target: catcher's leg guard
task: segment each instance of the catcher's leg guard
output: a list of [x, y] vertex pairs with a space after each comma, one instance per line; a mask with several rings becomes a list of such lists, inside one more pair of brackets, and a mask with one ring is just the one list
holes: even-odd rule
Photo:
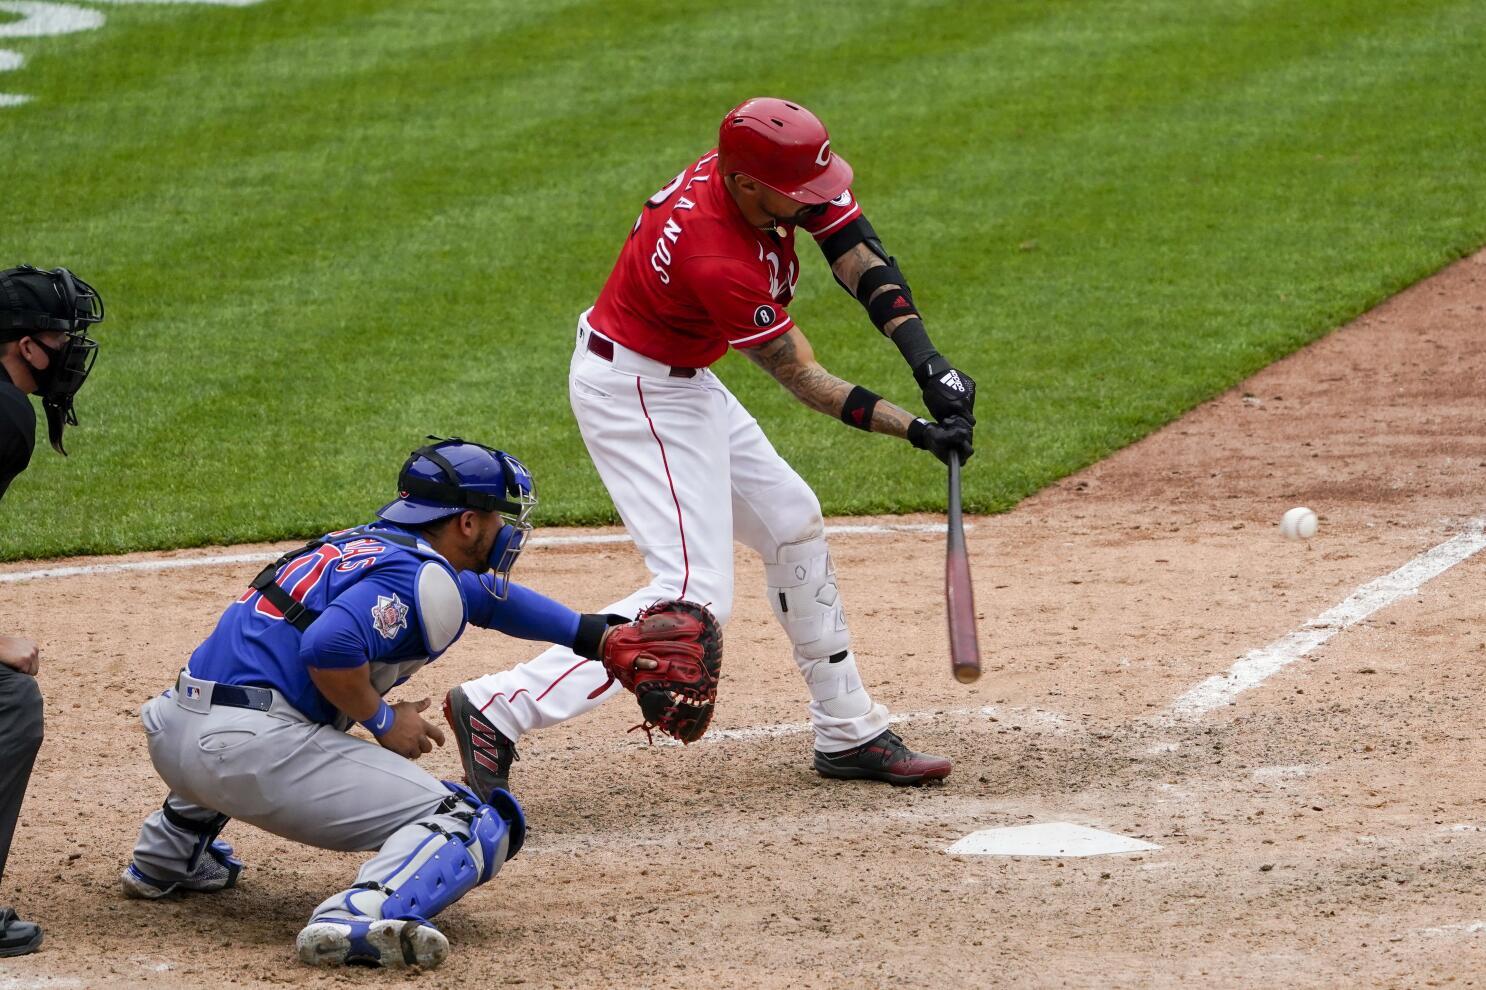
[[490, 805], [482, 803], [463, 785], [445, 782], [452, 793], [434, 812], [394, 832], [361, 871], [356, 884], [321, 903], [314, 912], [315, 920], [333, 917], [369, 919], [419, 918], [425, 921], [492, 876], [520, 848], [525, 836], [524, 818], [517, 802], [507, 791], [495, 791]]
[[862, 683], [849, 644], [849, 637], [834, 570], [822, 532], [777, 548], [771, 560], [765, 555], [765, 568], [771, 606], [795, 648], [795, 658], [813, 697], [810, 709], [816, 732], [816, 748], [826, 753], [853, 747], [879, 734], [887, 725], [886, 709], [874, 703]]

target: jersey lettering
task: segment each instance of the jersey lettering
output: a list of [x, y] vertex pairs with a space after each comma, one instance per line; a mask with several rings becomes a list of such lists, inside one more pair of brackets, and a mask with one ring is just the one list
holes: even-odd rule
[[342, 560], [336, 567], [337, 572], [348, 573], [371, 565], [377, 559], [377, 555], [386, 551], [386, 545], [378, 539], [364, 538], [349, 542], [341, 547], [342, 553]]
[[[668, 269], [673, 259], [665, 240], [673, 244], [677, 242], [682, 229], [673, 217], [676, 210], [693, 210], [696, 203], [683, 195], [674, 206], [672, 216], [667, 218], [660, 235], [656, 238], [655, 247], [649, 259], [651, 267], [658, 275], [662, 284], [670, 285], [671, 275]], [[683, 169], [673, 180], [646, 201], [646, 210], [660, 208], [684, 184], [688, 190], [693, 183], [709, 180], [711, 174], [700, 174], [703, 168], [718, 157], [714, 154], [699, 161], [688, 178], [687, 169]], [[631, 236], [639, 231], [644, 217], [643, 211], [632, 227]]]
[[[695, 204], [683, 196], [678, 201], [671, 216], [667, 217], [655, 241], [655, 246], [650, 258], [651, 267], [659, 276], [661, 283], [669, 285], [671, 281], [669, 267], [674, 260], [669, 245], [678, 242], [683, 229], [675, 218], [675, 210], [693, 208]], [[685, 174], [684, 170], [676, 182], [661, 192], [668, 196], [673, 192]], [[640, 226], [637, 220], [636, 229]], [[653, 198], [650, 205], [654, 204]]]

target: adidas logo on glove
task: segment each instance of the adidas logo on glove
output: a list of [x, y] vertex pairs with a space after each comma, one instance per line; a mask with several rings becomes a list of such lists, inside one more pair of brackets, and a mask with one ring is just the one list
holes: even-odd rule
[[946, 386], [962, 393], [966, 391], [965, 387], [957, 371], [952, 369], [939, 379]]

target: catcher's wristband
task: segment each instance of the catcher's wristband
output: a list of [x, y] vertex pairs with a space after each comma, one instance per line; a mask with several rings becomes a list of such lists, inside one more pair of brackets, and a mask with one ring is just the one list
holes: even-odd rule
[[610, 627], [627, 623], [631, 620], [623, 616], [615, 614], [588, 613], [579, 615], [578, 628], [572, 646], [573, 653], [588, 660], [601, 660], [601, 648], [604, 635]]
[[391, 729], [395, 720], [395, 713], [385, 700], [381, 700], [378, 709], [374, 715], [360, 723], [376, 738], [381, 738]]

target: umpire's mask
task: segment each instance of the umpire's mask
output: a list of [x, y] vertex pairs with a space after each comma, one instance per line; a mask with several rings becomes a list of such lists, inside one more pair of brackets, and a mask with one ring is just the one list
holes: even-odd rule
[[[59, 453], [66, 454], [62, 441], [64, 425], [78, 425], [72, 400], [87, 378], [97, 354], [98, 342], [88, 336], [87, 329], [104, 318], [103, 301], [94, 288], [62, 267], [45, 272], [27, 264], [0, 272], [0, 342], [32, 337], [50, 358], [46, 368], [32, 370], [46, 415], [50, 443]], [[34, 335], [48, 330], [66, 333], [66, 341], [59, 347], [50, 347]]]

